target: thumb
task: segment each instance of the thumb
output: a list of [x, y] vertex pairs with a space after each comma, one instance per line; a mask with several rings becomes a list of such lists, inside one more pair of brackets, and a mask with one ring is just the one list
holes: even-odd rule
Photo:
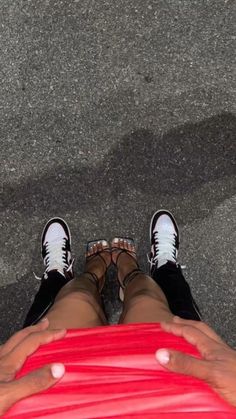
[[65, 372], [65, 368], [63, 364], [58, 363], [45, 366], [39, 369], [34, 371], [27, 375], [21, 378], [8, 383], [7, 382], [7, 387], [8, 387], [4, 405], [5, 411], [10, 408], [13, 404], [22, 399], [47, 389], [52, 386], [62, 378]]
[[181, 352], [164, 349], [161, 349], [156, 352], [155, 356], [157, 360], [162, 366], [170, 371], [187, 375], [195, 377], [207, 381], [211, 370], [210, 362], [204, 360], [198, 359], [189, 355], [187, 355]]

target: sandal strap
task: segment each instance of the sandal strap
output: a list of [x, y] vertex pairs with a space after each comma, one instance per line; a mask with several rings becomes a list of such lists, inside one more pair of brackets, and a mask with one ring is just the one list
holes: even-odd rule
[[124, 288], [139, 274], [143, 274], [143, 272], [139, 267], [134, 269], [125, 276], [122, 282], [122, 287]]
[[124, 253], [125, 253], [131, 256], [135, 261], [137, 264], [136, 252], [130, 251], [126, 249], [121, 249], [116, 247], [112, 247], [114, 248], [111, 248], [111, 254], [114, 250], [115, 251], [119, 250], [120, 251], [117, 257], [116, 261], [116, 265], [117, 267], [118, 260], [121, 254]]
[[106, 269], [105, 274], [106, 274], [108, 267], [106, 262], [102, 255], [99, 253], [104, 252], [109, 252], [110, 254], [110, 249], [102, 249], [104, 250], [95, 253], [87, 257], [86, 256], [86, 260], [93, 260], [91, 259], [97, 256], [99, 256], [101, 258], [105, 265]]

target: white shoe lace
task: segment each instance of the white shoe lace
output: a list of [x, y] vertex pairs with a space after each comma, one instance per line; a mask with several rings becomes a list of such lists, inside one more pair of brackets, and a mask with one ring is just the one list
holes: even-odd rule
[[[48, 276], [48, 272], [52, 270], [56, 270], [62, 274], [63, 276], [64, 274], [64, 270], [69, 271], [70, 271], [73, 265], [74, 260], [71, 261], [70, 265], [68, 265], [66, 257], [66, 250], [64, 250], [66, 242], [65, 238], [61, 239], [57, 239], [56, 241], [48, 242], [47, 242], [45, 246], [46, 248], [46, 255], [44, 259], [44, 263], [46, 267], [43, 276], [46, 280]], [[41, 278], [35, 275], [35, 272], [34, 275], [37, 279], [41, 279]]]
[[176, 263], [176, 257], [175, 238], [175, 234], [167, 231], [163, 232], [156, 231], [154, 234], [154, 257], [150, 258], [148, 256], [148, 259], [151, 265], [152, 266], [157, 265], [158, 261], [162, 260], [170, 261]]

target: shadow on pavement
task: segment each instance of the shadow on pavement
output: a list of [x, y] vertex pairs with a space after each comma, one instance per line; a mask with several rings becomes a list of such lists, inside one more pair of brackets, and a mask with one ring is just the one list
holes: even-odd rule
[[[73, 214], [77, 211], [76, 220], [87, 219], [92, 231], [81, 231], [81, 240], [85, 242], [90, 238], [84, 235], [92, 234], [102, 236], [104, 229], [110, 237], [117, 234], [133, 234], [138, 242], [148, 244], [148, 223], [153, 211], [164, 205], [174, 212], [180, 223], [184, 224], [198, 218], [203, 218], [224, 200], [233, 194], [231, 179], [235, 172], [235, 143], [236, 119], [231, 113], [224, 113], [194, 124], [189, 123], [174, 129], [161, 136], [155, 135], [147, 129], [135, 130], [117, 141], [116, 145], [96, 167], [85, 165], [74, 170], [67, 166], [54, 167], [40, 179], [30, 179], [18, 186], [4, 184], [0, 199], [0, 211], [17, 211], [19, 215], [18, 223], [33, 223], [32, 217], [36, 216], [43, 220], [55, 215]], [[4, 339], [21, 325], [25, 312], [37, 285], [25, 275], [19, 282], [1, 288], [1, 316], [0, 321], [1, 337]], [[105, 300], [114, 298], [114, 303], [108, 305], [109, 314], [115, 318], [121, 307], [114, 293], [114, 278], [110, 278], [105, 294]], [[22, 295], [24, 295], [24, 311], [22, 308]], [[224, 188], [218, 186], [223, 180]], [[206, 194], [201, 193], [206, 187]]]

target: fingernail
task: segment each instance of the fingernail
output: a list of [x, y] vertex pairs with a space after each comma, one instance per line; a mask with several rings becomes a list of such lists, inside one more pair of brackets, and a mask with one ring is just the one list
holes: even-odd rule
[[170, 359], [170, 355], [168, 351], [164, 349], [161, 349], [157, 351], [155, 355], [156, 355], [156, 358], [158, 362], [162, 365], [166, 365], [169, 361]]
[[51, 371], [52, 375], [55, 379], [59, 379], [60, 378], [64, 375], [65, 371], [65, 368], [63, 364], [54, 364], [53, 366], [52, 364]]
[[104, 246], [108, 243], [104, 240], [102, 242], [103, 247]]
[[118, 243], [118, 238], [115, 238], [114, 241], [114, 243]]

